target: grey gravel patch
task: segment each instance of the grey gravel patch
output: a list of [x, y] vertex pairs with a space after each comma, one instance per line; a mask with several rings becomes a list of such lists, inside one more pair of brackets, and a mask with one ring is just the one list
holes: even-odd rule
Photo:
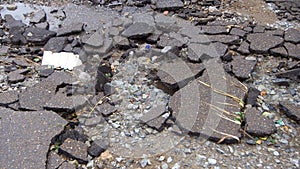
[[0, 122], [0, 132], [2, 136], [0, 140], [0, 154], [2, 158], [0, 158], [0, 168], [44, 168], [46, 164], [46, 159], [49, 148], [50, 143], [52, 138], [62, 132], [67, 122], [54, 112], [48, 111], [22, 112], [17, 112], [2, 108], [0, 108], [1, 115]]

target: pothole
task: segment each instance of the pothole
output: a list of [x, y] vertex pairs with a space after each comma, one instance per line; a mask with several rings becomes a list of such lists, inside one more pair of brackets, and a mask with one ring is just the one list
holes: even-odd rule
[[[183, 136], [177, 135], [171, 131], [172, 129], [171, 113], [168, 106], [170, 95], [158, 88], [154, 84], [154, 79], [150, 77], [152, 70], [156, 69], [169, 57], [165, 56], [157, 56], [152, 54], [150, 50], [145, 47], [145, 45], [140, 45], [140, 48], [130, 52], [129, 56], [125, 59], [115, 60], [110, 66], [112, 70], [112, 74], [108, 73], [103, 73], [111, 80], [103, 86], [106, 96], [99, 96], [96, 102], [102, 113], [103, 119], [99, 118], [98, 114], [91, 110], [91, 114], [83, 114], [79, 116], [79, 121], [82, 126], [93, 140], [100, 140], [109, 144], [109, 151], [122, 156], [129, 156], [140, 157], [144, 154], [151, 155], [162, 153], [167, 151], [172, 148], [180, 141]], [[90, 121], [101, 119], [102, 123], [98, 124], [91, 124]], [[103, 109], [107, 110], [107, 114], [103, 114]], [[139, 55], [136, 53], [143, 53], [146, 55]], [[165, 57], [167, 58], [158, 58], [160, 57]]]

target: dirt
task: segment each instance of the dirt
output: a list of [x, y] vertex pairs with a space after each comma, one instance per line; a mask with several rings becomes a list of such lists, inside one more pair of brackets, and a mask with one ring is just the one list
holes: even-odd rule
[[226, 0], [222, 3], [225, 3], [224, 11], [227, 11], [239, 13], [243, 15], [247, 15], [255, 19], [258, 23], [263, 25], [275, 23], [277, 20], [278, 22], [277, 16], [274, 12], [269, 9], [267, 4], [265, 1], [261, 0], [233, 0], [228, 4], [226, 4], [230, 1]]

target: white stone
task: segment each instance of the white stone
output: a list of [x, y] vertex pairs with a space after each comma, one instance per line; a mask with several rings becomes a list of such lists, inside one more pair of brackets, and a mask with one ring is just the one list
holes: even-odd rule
[[171, 168], [174, 169], [180, 169], [180, 165], [177, 163]]
[[164, 47], [161, 51], [161, 53], [166, 53], [172, 49], [172, 46], [168, 46]]
[[279, 156], [280, 155], [278, 151], [274, 151], [273, 153], [275, 156]]
[[218, 163], [217, 162], [215, 159], [211, 158], [210, 159], [209, 157], [208, 162], [210, 165], [214, 165]]
[[171, 163], [173, 161], [172, 157], [168, 157], [167, 162], [167, 163]]
[[160, 156], [158, 160], [160, 161], [164, 161], [165, 157], [164, 156]]
[[164, 169], [168, 169], [168, 164], [166, 163], [162, 163], [161, 168]]
[[16, 10], [17, 9], [17, 5], [13, 4], [9, 5], [8, 5], [5, 7], [9, 10]]

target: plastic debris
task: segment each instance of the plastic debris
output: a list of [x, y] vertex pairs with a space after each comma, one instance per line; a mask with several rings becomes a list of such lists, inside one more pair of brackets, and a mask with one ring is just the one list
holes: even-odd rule
[[145, 48], [148, 50], [150, 50], [151, 46], [150, 44], [146, 44]]
[[79, 55], [75, 55], [75, 54], [68, 52], [52, 53], [54, 52], [48, 51], [44, 51], [42, 62], [42, 65], [49, 65], [54, 67], [55, 68], [61, 68], [66, 69], [73, 70], [74, 67], [82, 65], [82, 61], [79, 59]]
[[281, 125], [279, 126], [284, 126], [285, 125], [282, 119], [280, 119], [276, 121], [276, 124]]

